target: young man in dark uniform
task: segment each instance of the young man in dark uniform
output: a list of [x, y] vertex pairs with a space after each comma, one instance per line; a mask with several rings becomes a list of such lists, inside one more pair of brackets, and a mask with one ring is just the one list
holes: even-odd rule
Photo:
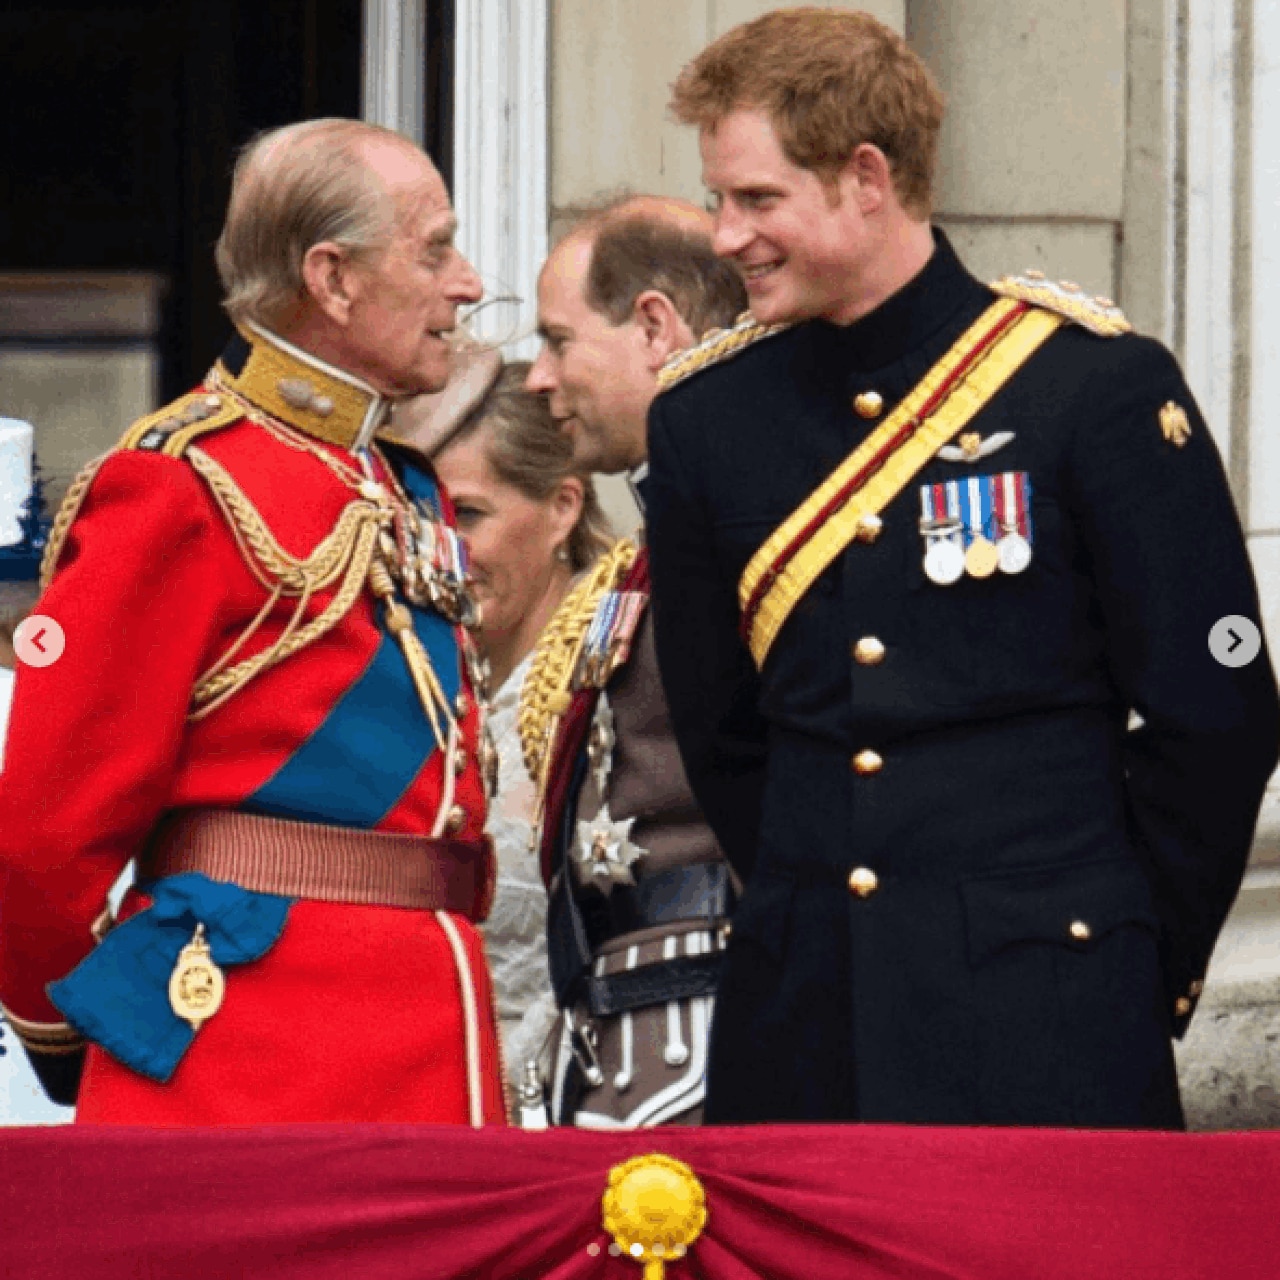
[[744, 274], [754, 318], [672, 362], [650, 416], [650, 531], [658, 655], [689, 779], [727, 856], [746, 882], [726, 960], [713, 1035], [707, 1118], [722, 1122], [812, 1120], [1176, 1127], [1183, 1123], [1170, 1040], [1186, 1030], [1218, 932], [1243, 875], [1260, 800], [1277, 757], [1278, 697], [1265, 649], [1244, 667], [1223, 666], [1210, 653], [1208, 633], [1226, 615], [1259, 620], [1253, 577], [1219, 457], [1174, 359], [1154, 341], [1133, 336], [1115, 304], [1033, 275], [983, 286], [928, 221], [941, 101], [928, 70], [897, 35], [862, 13], [806, 9], [772, 13], [727, 33], [687, 67], [675, 86], [675, 114], [700, 129], [705, 180], [717, 205], [716, 249]]

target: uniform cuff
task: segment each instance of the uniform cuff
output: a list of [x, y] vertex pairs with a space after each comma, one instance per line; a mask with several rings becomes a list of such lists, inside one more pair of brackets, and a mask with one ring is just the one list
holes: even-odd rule
[[84, 1037], [66, 1022], [37, 1022], [22, 1018], [0, 1004], [0, 1014], [13, 1030], [19, 1041], [30, 1054], [57, 1056], [78, 1053], [84, 1046]]

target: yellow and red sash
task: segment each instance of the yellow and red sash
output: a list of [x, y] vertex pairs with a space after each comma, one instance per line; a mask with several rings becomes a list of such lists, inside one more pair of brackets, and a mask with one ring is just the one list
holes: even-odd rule
[[813, 583], [859, 534], [860, 524], [883, 509], [949, 440], [956, 436], [1063, 322], [1065, 317], [1015, 299], [1000, 298], [971, 326], [886, 419], [762, 545], [745, 568], [739, 583], [741, 630], [760, 669], [783, 625]]

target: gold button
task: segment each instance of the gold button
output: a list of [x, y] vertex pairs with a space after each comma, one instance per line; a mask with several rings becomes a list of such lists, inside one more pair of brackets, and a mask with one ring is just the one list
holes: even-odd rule
[[886, 650], [885, 646], [878, 638], [869, 636], [859, 639], [853, 647], [853, 655], [856, 662], [862, 665], [877, 665], [884, 660]]
[[873, 871], [865, 867], [857, 867], [850, 874], [848, 878], [848, 885], [850, 892], [861, 898], [866, 899], [876, 892], [878, 888], [878, 877]]
[[468, 714], [469, 708], [469, 702], [465, 692], [459, 692], [455, 700], [454, 708], [456, 717], [461, 720]]
[[858, 518], [856, 529], [856, 535], [858, 540], [865, 543], [873, 543], [878, 537], [883, 527], [883, 521], [879, 516], [872, 514], [866, 514]]
[[1092, 934], [1090, 926], [1083, 920], [1075, 920], [1070, 924], [1069, 929], [1070, 936], [1075, 940], [1081, 942], [1086, 942], [1091, 938]]
[[1185, 1016], [1191, 1012], [1192, 1006], [1192, 1001], [1188, 998], [1184, 996], [1177, 999], [1175, 1003], [1175, 1014], [1179, 1017]]
[[884, 401], [882, 395], [874, 391], [866, 391], [856, 396], [853, 401], [855, 412], [864, 419], [872, 420], [880, 416], [884, 408]]
[[467, 816], [466, 811], [459, 805], [453, 805], [449, 811], [446, 823], [446, 830], [448, 834], [453, 835], [457, 834], [466, 826]]
[[469, 763], [469, 757], [466, 749], [462, 747], [458, 747], [454, 756], [454, 764], [453, 764], [455, 776], [462, 776], [467, 770]]
[[1188, 993], [1191, 998], [1198, 998], [1203, 992], [1205, 983], [1201, 980], [1194, 980], [1189, 984]]
[[868, 749], [860, 752], [853, 758], [852, 765], [854, 770], [860, 775], [869, 775], [877, 773], [883, 768], [884, 762], [882, 757], [875, 751]]

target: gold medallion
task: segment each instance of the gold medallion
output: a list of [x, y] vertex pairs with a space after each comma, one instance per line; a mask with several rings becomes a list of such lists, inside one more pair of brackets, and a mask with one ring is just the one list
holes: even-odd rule
[[218, 1011], [225, 995], [225, 977], [218, 965], [213, 962], [202, 924], [198, 924], [192, 939], [180, 952], [169, 980], [169, 999], [175, 1014], [188, 1022], [195, 1031]]
[[994, 574], [999, 566], [1000, 556], [997, 546], [984, 536], [978, 535], [972, 542], [965, 553], [964, 561], [966, 571], [975, 578], [986, 578]]
[[663, 1280], [666, 1263], [679, 1263], [701, 1236], [707, 1221], [706, 1191], [691, 1167], [665, 1154], [653, 1153], [636, 1157], [611, 1168], [602, 1202], [602, 1222], [620, 1254], [634, 1260], [643, 1270], [644, 1280]]

